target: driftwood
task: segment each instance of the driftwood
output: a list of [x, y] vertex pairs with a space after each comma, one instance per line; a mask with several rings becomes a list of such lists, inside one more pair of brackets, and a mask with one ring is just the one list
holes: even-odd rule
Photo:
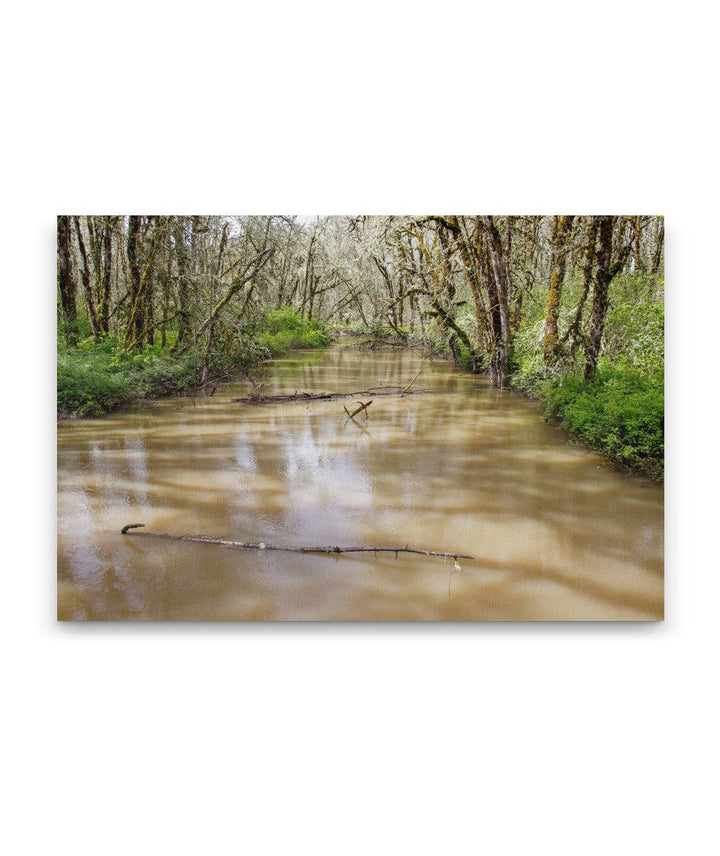
[[298, 547], [260, 542], [245, 542], [214, 538], [196, 535], [182, 535], [178, 536], [169, 534], [131, 531], [135, 529], [144, 528], [144, 524], [128, 524], [121, 529], [121, 534], [142, 537], [178, 541], [204, 543], [220, 545], [238, 549], [278, 551], [306, 554], [329, 554], [362, 553], [370, 552], [375, 553], [406, 553], [437, 557], [472, 559], [470, 555], [452, 551], [436, 551], [414, 548], [407, 545], [395, 547], [385, 546], [353, 546], [349, 547], [329, 546]]
[[[322, 401], [370, 395], [377, 396], [402, 395], [403, 388], [399, 386], [393, 387], [380, 387], [350, 392], [315, 393], [303, 392], [296, 392], [292, 394], [285, 394], [265, 396], [258, 395], [232, 399], [232, 402], [253, 405], [259, 405], [300, 401]], [[408, 390], [404, 395], [421, 394], [431, 394], [431, 390], [420, 389], [416, 390]]]

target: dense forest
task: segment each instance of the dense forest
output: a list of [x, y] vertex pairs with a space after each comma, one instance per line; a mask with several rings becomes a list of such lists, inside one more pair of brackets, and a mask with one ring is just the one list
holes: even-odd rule
[[339, 336], [357, 336], [364, 347], [422, 348], [428, 357], [448, 359], [465, 371], [485, 374], [497, 389], [514, 389], [546, 401], [548, 417], [557, 417], [574, 436], [621, 463], [661, 478], [663, 462], [664, 222], [655, 216], [371, 216], [303, 218], [283, 216], [59, 216], [58, 221], [58, 412], [63, 415], [98, 415], [139, 397], [211, 393], [218, 382], [247, 374], [263, 360], [295, 347], [323, 347]]

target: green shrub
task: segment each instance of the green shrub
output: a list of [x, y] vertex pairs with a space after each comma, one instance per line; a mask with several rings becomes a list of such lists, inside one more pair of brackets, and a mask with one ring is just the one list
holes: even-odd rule
[[430, 347], [433, 353], [445, 356], [450, 355], [449, 337], [445, 329], [441, 327], [435, 318], [431, 317], [426, 323], [425, 327], [424, 338], [425, 343]]
[[603, 352], [608, 360], [648, 374], [662, 373], [664, 362], [664, 324], [663, 281], [651, 276], [641, 276], [636, 279], [624, 273], [613, 281], [603, 340]]
[[59, 412], [81, 416], [99, 416], [133, 400], [134, 393], [128, 378], [111, 365], [111, 357], [107, 352], [82, 350], [58, 354], [57, 379], [57, 408]]
[[58, 354], [57, 387], [57, 408], [60, 413], [77, 415], [82, 417], [102, 415], [136, 399], [150, 397], [154, 398], [189, 393], [197, 384], [199, 375], [196, 361], [191, 357], [176, 359], [138, 355], [119, 361], [111, 350], [101, 344], [91, 349], [85, 346]]
[[197, 349], [179, 357], [168, 354], [168, 344], [163, 348], [159, 342], [132, 353], [125, 352], [120, 342], [107, 336], [98, 344], [89, 337], [73, 348], [63, 348], [58, 355], [58, 383], [57, 408], [60, 413], [82, 416], [96, 416], [110, 411], [137, 398], [155, 398], [192, 393], [205, 380], [224, 379], [246, 373], [263, 360], [294, 348], [317, 348], [329, 344], [329, 338], [319, 323], [306, 321], [290, 308], [267, 312], [257, 330], [233, 331], [232, 335], [216, 338], [208, 355]]
[[649, 377], [633, 369], [603, 366], [591, 382], [585, 382], [580, 374], [567, 376], [561, 380], [546, 381], [539, 387], [547, 404], [547, 414], [559, 417], [564, 427], [574, 436], [618, 462], [644, 470], [654, 477], [662, 476], [664, 451], [664, 395], [662, 374], [657, 373]]
[[158, 398], [167, 396], [189, 394], [199, 381], [199, 376], [197, 360], [189, 356], [176, 359], [165, 357], [155, 357], [144, 363], [130, 363], [126, 369], [128, 378], [137, 397], [146, 398]]
[[247, 332], [236, 332], [230, 337], [217, 339], [207, 357], [207, 369], [210, 376], [221, 378], [225, 378], [245, 373], [256, 365], [272, 356], [270, 349], [259, 343], [253, 335]]
[[530, 396], [537, 397], [541, 384], [548, 379], [548, 372], [541, 353], [530, 353], [524, 356], [515, 351], [510, 359], [510, 368], [512, 373], [510, 383], [513, 388]]
[[331, 341], [321, 325], [316, 321], [309, 321], [301, 317], [299, 313], [289, 308], [268, 311], [259, 324], [256, 339], [259, 346], [267, 349], [274, 357], [295, 348], [317, 348], [326, 346]]

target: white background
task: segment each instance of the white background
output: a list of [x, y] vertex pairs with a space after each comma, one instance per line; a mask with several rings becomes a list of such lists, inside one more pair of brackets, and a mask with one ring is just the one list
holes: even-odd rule
[[[1, 316], [5, 453], [2, 529], [2, 795], [4, 852], [15, 854], [369, 854], [561, 854], [718, 853], [717, 637], [720, 564], [717, 557], [718, 168], [716, 23], [706, 2], [535, 2], [189, 3], [125, 2], [23, 3], [4, 10]], [[667, 215], [668, 324], [667, 621], [654, 625], [217, 626], [59, 625], [54, 622], [55, 573], [54, 398], [54, 220], [56, 213], [423, 213], [435, 211], [466, 213], [663, 213]]]

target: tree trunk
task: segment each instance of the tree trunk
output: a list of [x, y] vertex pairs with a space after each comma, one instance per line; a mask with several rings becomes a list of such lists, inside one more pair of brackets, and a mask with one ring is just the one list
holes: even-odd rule
[[596, 257], [597, 261], [589, 335], [586, 350], [585, 380], [591, 380], [595, 375], [602, 342], [602, 338], [607, 310], [609, 286], [613, 275], [611, 268], [611, 260], [614, 217], [608, 216], [597, 217], [598, 245]]
[[109, 334], [109, 319], [110, 313], [111, 291], [112, 253], [112, 237], [115, 217], [106, 217], [103, 232], [103, 252], [101, 277], [100, 298], [99, 326], [102, 333]]
[[[143, 310], [143, 336], [149, 345], [154, 345], [154, 289], [155, 271], [154, 266], [145, 270], [141, 282]], [[160, 239], [161, 224], [156, 222], [155, 227], [159, 232], [155, 237], [155, 245]]]
[[373, 254], [371, 257], [376, 267], [380, 273], [385, 284], [388, 300], [387, 320], [390, 326], [394, 331], [398, 331], [397, 297], [396, 297], [391, 275], [384, 260], [381, 260], [378, 256]]
[[311, 298], [311, 292], [314, 287], [313, 277], [314, 275], [314, 247], [318, 232], [314, 230], [311, 237], [306, 260], [303, 291], [302, 301], [300, 311], [301, 317], [305, 319], [306, 307]]
[[633, 276], [635, 277], [639, 276], [642, 267], [641, 250], [642, 218], [639, 216], [635, 216], [633, 223]]
[[[492, 383], [502, 389], [506, 387], [509, 380], [509, 366], [512, 344], [509, 313], [509, 303], [511, 288], [509, 264], [498, 228], [491, 216], [484, 215], [478, 219], [485, 231], [494, 283], [495, 298], [500, 325], [500, 337], [495, 346], [494, 359], [494, 367], [491, 373]], [[493, 305], [493, 299], [489, 302]]]
[[563, 347], [572, 334], [573, 340], [571, 346], [571, 356], [574, 360], [582, 323], [582, 315], [592, 281], [595, 257], [595, 246], [597, 238], [597, 225], [596, 218], [590, 216], [587, 227], [587, 240], [584, 252], [585, 258], [583, 269], [583, 287], [573, 322], [563, 338]]
[[574, 217], [562, 215], [554, 217], [551, 254], [549, 287], [546, 308], [543, 347], [545, 364], [548, 365], [558, 357], [560, 349], [558, 335], [558, 318], [566, 267], [567, 251], [567, 244]]
[[664, 260], [664, 218], [660, 218], [660, 223], [654, 252], [652, 262], [652, 272], [657, 275]]
[[143, 321], [143, 308], [140, 301], [141, 275], [139, 255], [140, 251], [140, 240], [141, 216], [130, 215], [127, 242], [127, 251], [130, 279], [130, 303], [131, 309], [126, 336], [126, 342], [134, 342], [138, 344], [142, 344], [144, 326]]
[[165, 239], [165, 262], [161, 279], [162, 307], [162, 320], [160, 328], [161, 332], [161, 345], [164, 350], [167, 344], [167, 322], [170, 312], [172, 268], [171, 227], [171, 218], [167, 218], [164, 225]]
[[173, 350], [184, 344], [190, 334], [191, 321], [189, 305], [188, 256], [188, 249], [185, 239], [185, 217], [176, 217], [173, 222], [173, 236], [175, 247], [175, 254], [177, 262], [177, 281], [178, 313], [179, 321], [177, 338], [173, 346]]
[[62, 315], [66, 342], [70, 346], [75, 346], [77, 342], [77, 332], [76, 285], [73, 275], [71, 253], [71, 216], [57, 216], [57, 253], [58, 261], [57, 280], [60, 293]]
[[459, 243], [465, 274], [471, 293], [477, 330], [478, 348], [490, 348], [493, 336], [488, 316], [487, 306], [483, 297], [482, 280], [482, 264], [480, 258], [482, 251], [477, 226], [472, 239], [464, 218], [449, 217], [451, 224], [457, 224], [458, 228], [456, 239]]
[[90, 273], [87, 254], [83, 238], [79, 217], [77, 215], [73, 218], [78, 246], [81, 265], [81, 276], [83, 288], [83, 293], [92, 335], [96, 343], [100, 341], [100, 333], [94, 299], [92, 294]]
[[241, 272], [235, 275], [227, 292], [212, 308], [209, 316], [194, 333], [191, 339], [186, 342], [182, 348], [176, 349], [178, 354], [185, 353], [216, 320], [221, 311], [245, 284], [252, 283], [237, 318], [238, 322], [242, 318], [253, 291], [255, 279], [273, 253], [273, 249], [269, 248], [261, 252], [250, 261]]

